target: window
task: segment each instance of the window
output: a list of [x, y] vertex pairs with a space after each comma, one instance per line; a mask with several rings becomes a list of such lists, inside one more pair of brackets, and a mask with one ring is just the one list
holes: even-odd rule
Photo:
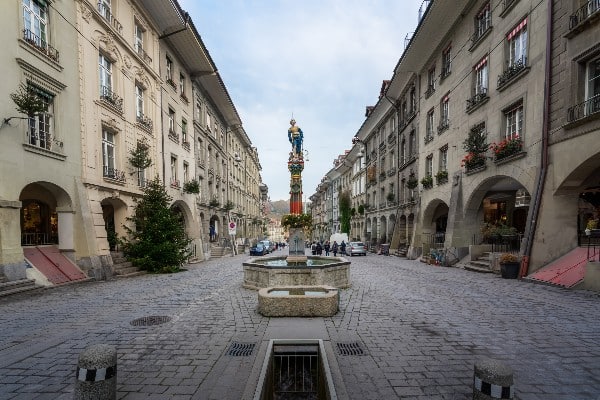
[[520, 102], [515, 105], [511, 107], [504, 111], [505, 129], [505, 139], [510, 140], [521, 138], [522, 134], [523, 122], [523, 104], [524, 103]]
[[137, 22], [134, 27], [134, 47], [137, 52], [140, 53], [144, 50], [143, 42], [144, 30]]
[[110, 60], [101, 53], [99, 56], [99, 77], [101, 98], [108, 100], [112, 98], [112, 64]]
[[207, 113], [206, 116], [206, 126], [209, 132], [210, 130], [211, 132], [212, 126], [211, 115]]
[[478, 13], [475, 18], [475, 31], [473, 39], [474, 43], [480, 38], [491, 28], [491, 14], [490, 5], [488, 2]]
[[426, 98], [431, 96], [435, 91], [435, 67], [432, 67], [428, 72], [428, 76], [427, 85], [428, 83], [427, 89], [425, 93]]
[[173, 187], [179, 187], [179, 184], [177, 172], [177, 158], [175, 155], [171, 155], [170, 160], [171, 183], [172, 188]]
[[52, 95], [36, 87], [30, 87], [36, 92], [37, 96], [43, 100], [46, 105], [46, 111], [35, 115], [28, 118], [27, 143], [34, 146], [48, 150], [52, 150], [52, 133], [53, 99]]
[[137, 171], [137, 182], [138, 186], [143, 188], [147, 186], [146, 174], [146, 170], [144, 169], [138, 168]]
[[446, 145], [440, 149], [439, 152], [439, 171], [447, 171], [448, 161], [448, 146]]
[[47, 41], [48, 41], [47, 34], [47, 27], [48, 21], [46, 3], [34, 0], [23, 0], [24, 35], [24, 39], [38, 48], [46, 50], [48, 48]]
[[600, 108], [599, 100], [597, 98], [600, 94], [600, 57], [587, 63], [586, 68], [586, 77], [585, 100], [596, 99], [595, 102], [596, 104], [595, 111], [598, 111]]
[[106, 177], [116, 179], [117, 175], [117, 172], [115, 168], [115, 158], [116, 154], [115, 149], [115, 134], [107, 129], [103, 129], [102, 134], [102, 152], [103, 172], [103, 176]]
[[185, 97], [185, 77], [184, 75], [180, 73], [179, 80], [179, 90], [181, 95]]
[[427, 113], [426, 122], [426, 132], [425, 141], [426, 143], [432, 140], [434, 135], [433, 133], [434, 131], [434, 110], [433, 108]]
[[168, 57], [166, 57], [166, 78], [167, 82], [173, 86], [175, 86], [175, 84], [173, 80], [173, 64], [172, 60]]
[[144, 115], [144, 89], [138, 84], [135, 85], [136, 103], [136, 116], [138, 120], [143, 119]]
[[410, 111], [411, 117], [416, 111], [416, 106], [417, 102], [416, 95], [416, 89], [414, 85], [413, 85], [410, 91]]
[[527, 57], [527, 19], [525, 19], [520, 23], [507, 35], [508, 49], [508, 67], [525, 66], [527, 62], [526, 55]]
[[100, 13], [106, 20], [111, 21], [112, 16], [111, 11], [111, 0], [99, 0], [98, 3], [98, 9]]
[[410, 132], [409, 137], [409, 157], [411, 158], [416, 155], [416, 133], [414, 129]]
[[442, 99], [440, 105], [440, 123], [438, 127], [438, 132], [440, 133], [445, 130], [449, 128], [449, 94], [446, 94]]
[[187, 131], [188, 130], [187, 125], [187, 120], [184, 118], [182, 118], [181, 126], [182, 130], [182, 141], [185, 146], [186, 143], [189, 147], [189, 143]]
[[432, 176], [433, 174], [433, 155], [431, 154], [427, 156], [425, 161], [425, 176], [428, 177]]
[[184, 162], [183, 165], [183, 179], [184, 183], [189, 181], [189, 164], [186, 162]]
[[400, 160], [401, 164], [404, 164], [406, 161], [407, 163], [406, 154], [406, 142], [404, 138], [403, 138], [401, 142], [400, 151]]
[[475, 75], [475, 85], [474, 89], [475, 95], [486, 95], [488, 86], [488, 57], [486, 56], [474, 67]]
[[442, 64], [441, 77], [442, 79], [446, 77], [450, 74], [451, 70], [451, 46], [449, 45], [442, 53]]
[[168, 113], [168, 125], [170, 135], [175, 133], [175, 112], [173, 109], [169, 108]]

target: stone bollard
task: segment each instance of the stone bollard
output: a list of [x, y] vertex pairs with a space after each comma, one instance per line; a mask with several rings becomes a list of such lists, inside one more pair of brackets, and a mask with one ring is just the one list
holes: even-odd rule
[[495, 360], [485, 359], [476, 362], [474, 368], [473, 400], [505, 399], [514, 399], [513, 373], [512, 368]]
[[76, 385], [74, 395], [74, 400], [116, 400], [117, 370], [117, 356], [116, 347], [104, 344], [98, 344], [87, 347], [79, 356], [76, 377]]

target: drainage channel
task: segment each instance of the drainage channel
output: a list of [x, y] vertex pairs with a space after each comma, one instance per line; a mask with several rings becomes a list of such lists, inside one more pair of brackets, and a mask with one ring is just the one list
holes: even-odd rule
[[272, 339], [269, 343], [256, 390], [254, 400], [279, 399], [337, 400], [330, 369], [322, 340], [318, 339], [292, 340]]

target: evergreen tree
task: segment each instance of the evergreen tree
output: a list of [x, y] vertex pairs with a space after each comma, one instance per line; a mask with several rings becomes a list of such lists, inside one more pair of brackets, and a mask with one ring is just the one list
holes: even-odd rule
[[351, 200], [349, 191], [345, 191], [341, 192], [338, 199], [338, 203], [340, 215], [340, 228], [342, 233], [350, 233], [351, 206]]
[[178, 272], [189, 257], [188, 246], [191, 241], [186, 235], [184, 225], [180, 215], [173, 211], [169, 206], [172, 200], [157, 176], [155, 179], [149, 182], [145, 189], [142, 198], [136, 200], [134, 215], [126, 219], [134, 224], [135, 229], [124, 226], [130, 238], [121, 240], [125, 256], [131, 261], [134, 266], [147, 271], [157, 273]]

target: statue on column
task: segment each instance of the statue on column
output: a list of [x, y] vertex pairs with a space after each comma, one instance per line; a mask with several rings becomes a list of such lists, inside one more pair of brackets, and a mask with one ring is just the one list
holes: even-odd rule
[[295, 125], [296, 123], [295, 119], [291, 119], [290, 122], [291, 127], [288, 130], [288, 137], [289, 141], [292, 145], [292, 151], [293, 155], [297, 157], [302, 158], [302, 152], [303, 132], [299, 127]]

